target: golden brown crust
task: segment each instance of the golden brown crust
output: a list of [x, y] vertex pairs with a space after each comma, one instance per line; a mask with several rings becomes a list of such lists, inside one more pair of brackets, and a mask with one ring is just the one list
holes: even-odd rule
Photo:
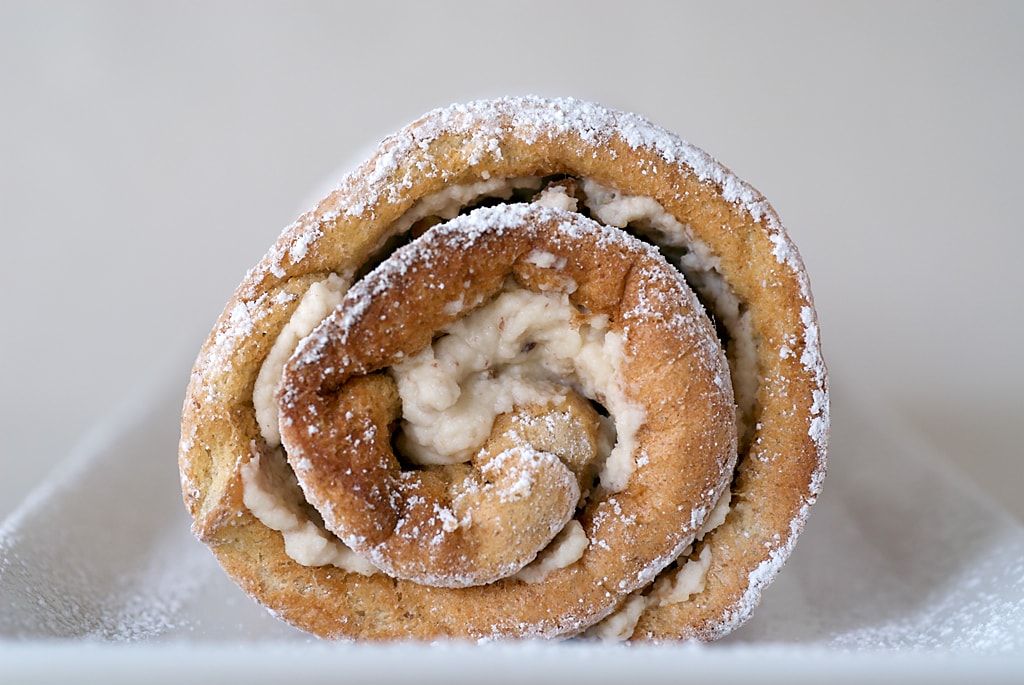
[[[575, 101], [524, 99], [484, 102], [432, 112], [382, 143], [377, 153], [313, 210], [284, 232], [278, 242], [240, 286], [199, 355], [185, 401], [180, 458], [183, 492], [198, 536], [209, 544], [228, 573], [248, 592], [290, 622], [323, 636], [367, 638], [573, 634], [612, 609], [602, 583], [576, 584], [573, 567], [553, 572], [551, 582], [572, 590], [582, 607], [600, 607], [540, 621], [526, 630], [515, 618], [519, 608], [551, 602], [539, 586], [503, 580], [516, 591], [498, 607], [481, 586], [451, 590], [397, 582], [382, 574], [359, 576], [328, 567], [302, 567], [285, 556], [281, 535], [261, 524], [243, 505], [239, 467], [262, 449], [251, 398], [257, 372], [304, 291], [331, 271], [354, 276], [386, 255], [395, 225], [420, 200], [455, 184], [478, 183], [493, 179], [564, 175], [593, 181], [626, 195], [652, 198], [717, 259], [717, 270], [748, 315], [756, 342], [757, 400], [752, 433], [742, 444], [732, 488], [733, 505], [726, 522], [703, 539], [713, 552], [705, 589], [687, 601], [663, 605], [649, 603], [633, 633], [633, 639], [717, 638], [750, 617], [761, 591], [785, 560], [821, 487], [828, 430], [827, 380], [819, 349], [816, 318], [804, 268], [769, 204], [757, 193], [703, 153], [640, 118]], [[625, 578], [643, 571], [608, 557], [595, 562], [593, 570]], [[477, 615], [447, 611], [451, 591]]]

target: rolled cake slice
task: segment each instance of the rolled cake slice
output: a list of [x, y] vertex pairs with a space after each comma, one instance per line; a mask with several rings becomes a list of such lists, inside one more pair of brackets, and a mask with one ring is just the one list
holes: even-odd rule
[[788, 555], [822, 486], [829, 425], [827, 379], [810, 288], [801, 260], [767, 200], [704, 153], [637, 116], [574, 100], [510, 98], [437, 109], [394, 135], [313, 210], [288, 228], [236, 291], [197, 358], [185, 402], [179, 460], [185, 501], [199, 535], [238, 585], [284, 620], [325, 637], [368, 639], [598, 636], [637, 640], [716, 639], [743, 623]]

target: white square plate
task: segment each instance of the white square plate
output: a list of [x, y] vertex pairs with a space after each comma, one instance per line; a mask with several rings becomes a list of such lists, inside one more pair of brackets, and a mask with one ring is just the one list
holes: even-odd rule
[[642, 676], [755, 675], [763, 682], [774, 675], [790, 683], [798, 676], [860, 679], [876, 673], [926, 675], [940, 683], [983, 670], [989, 682], [1024, 677], [1024, 528], [964, 482], [952, 467], [845, 390], [834, 394], [829, 478], [797, 548], [750, 622], [718, 644], [631, 648], [587, 643], [375, 646], [323, 643], [281, 623], [251, 601], [225, 577], [209, 552], [191, 537], [179, 490], [176, 457], [181, 388], [165, 388], [92, 433], [60, 469], [0, 527], [0, 667], [18, 674], [65, 676], [67, 668], [109, 671], [112, 662], [127, 674], [159, 664], [169, 679], [188, 673], [221, 673], [261, 683], [306, 674], [342, 672], [366, 682], [403, 679], [477, 682], [483, 673], [493, 682], [587, 677], [591, 682]]

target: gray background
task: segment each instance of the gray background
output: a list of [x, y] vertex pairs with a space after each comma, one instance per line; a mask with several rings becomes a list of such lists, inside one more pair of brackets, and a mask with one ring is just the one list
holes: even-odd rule
[[0, 2], [0, 366], [3, 438], [0, 517], [6, 515], [94, 425], [164, 381], [184, 388], [191, 359], [234, 288], [286, 224], [311, 202], [319, 186], [359, 159], [374, 142], [429, 109], [460, 100], [508, 94], [574, 95], [643, 114], [706, 149], [763, 192], [777, 208], [809, 267], [835, 389], [877, 406], [912, 437], [962, 466], [963, 473], [1017, 515], [1024, 518], [1022, 449], [1016, 431], [1024, 423], [1021, 292], [1024, 82], [1024, 5], [1009, 3], [585, 3], [520, 1], [513, 4], [458, 3]]

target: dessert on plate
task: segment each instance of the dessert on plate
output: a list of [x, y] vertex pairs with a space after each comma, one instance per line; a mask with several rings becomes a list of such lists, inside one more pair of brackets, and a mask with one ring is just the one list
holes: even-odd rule
[[639, 116], [576, 100], [526, 97], [482, 101], [435, 110], [391, 136], [314, 209], [289, 226], [237, 289], [198, 355], [185, 400], [179, 456], [183, 493], [196, 532], [236, 583], [283, 620], [323, 637], [376, 640], [587, 636], [628, 640], [716, 639], [744, 622], [789, 554], [823, 482], [829, 426], [827, 380], [809, 282], [799, 256], [767, 200], [708, 155]]

